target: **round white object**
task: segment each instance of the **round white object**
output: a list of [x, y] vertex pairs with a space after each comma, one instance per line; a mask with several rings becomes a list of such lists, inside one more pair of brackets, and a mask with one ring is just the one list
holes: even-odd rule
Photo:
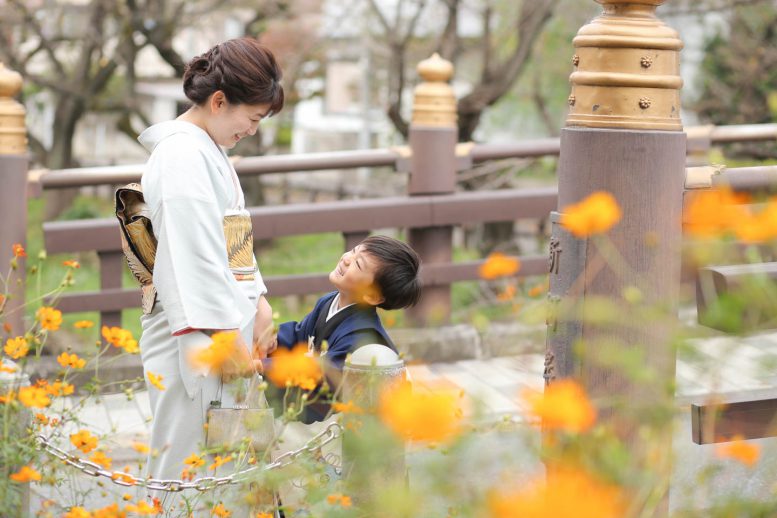
[[385, 345], [379, 344], [367, 344], [356, 349], [350, 356], [348, 363], [349, 365], [365, 367], [373, 366], [378, 367], [384, 367], [393, 366], [403, 363], [398, 354]]

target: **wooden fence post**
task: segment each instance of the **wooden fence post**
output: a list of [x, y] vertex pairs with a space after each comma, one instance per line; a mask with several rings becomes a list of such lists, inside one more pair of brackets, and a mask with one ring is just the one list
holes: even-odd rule
[[[411, 171], [408, 192], [409, 196], [447, 194], [455, 192], [457, 163], [455, 152], [458, 134], [457, 125], [456, 99], [452, 89], [447, 82], [453, 75], [453, 64], [435, 54], [430, 58], [420, 62], [416, 70], [424, 81], [415, 88], [412, 119], [409, 130], [409, 143], [412, 154], [410, 160]], [[408, 242], [418, 252], [423, 264], [448, 263], [452, 261], [452, 226], [433, 226], [408, 230]], [[430, 286], [426, 285], [419, 304], [407, 312], [410, 322], [416, 326], [448, 323], [451, 307], [450, 286]]]
[[[667, 453], [654, 470], [656, 487], [668, 487], [671, 429], [646, 421], [650, 409], [672, 404], [676, 357], [671, 342], [679, 299], [681, 219], [686, 143], [680, 116], [679, 52], [683, 45], [676, 32], [656, 18], [655, 11], [665, 0], [616, 1], [595, 0], [603, 5], [604, 12], [580, 30], [575, 38], [569, 114], [562, 134], [559, 167], [559, 211], [597, 191], [611, 192], [624, 212], [621, 221], [601, 239], [577, 239], [559, 225], [559, 213], [552, 214], [549, 304], [557, 309], [549, 312], [545, 377], [548, 384], [561, 377], [578, 378], [599, 407], [599, 421], [613, 425], [639, 463], [648, 455], [638, 434], [647, 426], [663, 437], [662, 449]], [[602, 308], [600, 300], [610, 300], [612, 323], [603, 324], [584, 320], [581, 311]], [[651, 381], [639, 383], [616, 358], [621, 354], [639, 358], [641, 374], [650, 373]], [[669, 498], [665, 497], [656, 514], [665, 515]]]
[[[0, 185], [0, 269], [7, 271], [9, 259], [12, 255], [13, 244], [26, 245], [27, 215], [27, 179], [28, 165], [25, 108], [13, 98], [20, 92], [22, 85], [21, 75], [8, 69], [0, 62]], [[2, 320], [11, 326], [11, 334], [20, 335], [24, 333], [24, 290], [26, 260], [20, 256], [17, 260], [17, 269], [11, 273], [8, 283], [9, 300], [5, 301]]]

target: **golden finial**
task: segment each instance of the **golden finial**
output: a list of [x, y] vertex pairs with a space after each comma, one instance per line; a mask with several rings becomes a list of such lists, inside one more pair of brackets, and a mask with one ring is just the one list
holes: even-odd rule
[[567, 126], [682, 131], [679, 92], [683, 82], [679, 72], [679, 53], [683, 46], [677, 32], [656, 17], [655, 10], [666, 0], [595, 0], [604, 6], [602, 14], [580, 29], [574, 40], [575, 54], [579, 56], [579, 65], [571, 75], [572, 95], [576, 100], [567, 117]]
[[442, 58], [436, 53], [429, 58], [420, 62], [417, 66], [417, 70], [423, 81], [414, 89], [414, 97], [412, 123], [417, 126], [451, 127], [455, 128], [457, 124], [456, 99], [452, 88], [448, 83], [454, 72], [454, 68], [451, 62]]
[[27, 153], [27, 144], [24, 107], [13, 98], [21, 91], [23, 82], [20, 74], [7, 68], [0, 61], [0, 154], [9, 155], [21, 155]]

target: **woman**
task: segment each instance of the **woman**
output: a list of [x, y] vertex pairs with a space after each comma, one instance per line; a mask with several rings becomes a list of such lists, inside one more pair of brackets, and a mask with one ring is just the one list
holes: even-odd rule
[[[259, 358], [252, 358], [248, 344], [271, 323], [271, 310], [263, 295], [267, 293], [254, 257], [250, 223], [238, 177], [222, 148], [232, 148], [240, 139], [254, 135], [261, 120], [280, 112], [284, 101], [281, 72], [272, 53], [252, 38], [240, 38], [221, 43], [191, 61], [185, 69], [183, 91], [193, 105], [175, 120], [154, 125], [140, 134], [139, 141], [151, 152], [141, 182], [157, 245], [152, 279], [157, 296], [151, 312], [142, 316], [141, 356], [150, 397], [152, 417], [148, 475], [155, 478], [181, 479], [187, 456], [200, 452], [205, 440], [206, 411], [210, 402], [220, 397], [224, 406], [231, 406], [230, 391], [221, 383], [251, 374], [262, 366]], [[192, 365], [192, 352], [210, 346], [213, 332], [234, 331], [237, 336], [235, 355], [217, 372]], [[161, 376], [161, 384], [150, 382], [150, 375]]]

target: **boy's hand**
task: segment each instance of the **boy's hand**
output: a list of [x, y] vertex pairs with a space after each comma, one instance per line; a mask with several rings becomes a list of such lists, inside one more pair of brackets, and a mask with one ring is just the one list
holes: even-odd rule
[[277, 340], [274, 331], [272, 316], [272, 309], [263, 295], [259, 300], [257, 306], [257, 313], [254, 321], [252, 350], [255, 358], [266, 358], [277, 346]]

